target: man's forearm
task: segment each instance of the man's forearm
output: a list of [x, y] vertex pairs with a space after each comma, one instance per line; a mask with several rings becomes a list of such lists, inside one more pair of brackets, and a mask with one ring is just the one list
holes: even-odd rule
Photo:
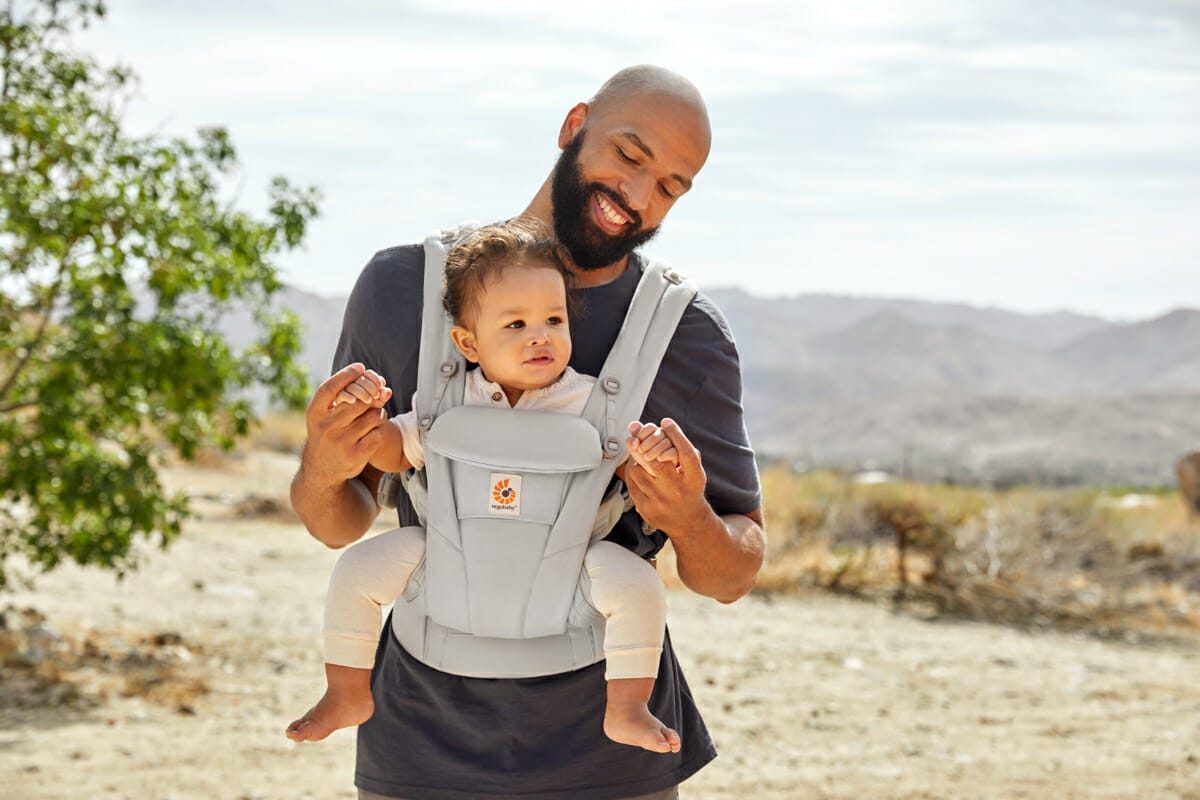
[[354, 542], [366, 532], [377, 516], [378, 510], [372, 489], [362, 479], [354, 479], [338, 482], [330, 486], [314, 486], [302, 466], [291, 483], [291, 498], [292, 506], [311, 535], [331, 548], [339, 548]]
[[747, 594], [753, 587], [765, 556], [765, 534], [762, 527], [761, 511], [754, 511], [747, 515], [737, 514], [718, 516], [710, 510], [707, 518], [700, 519], [676, 532], [667, 531], [676, 553], [676, 567], [681, 580], [691, 590], [724, 603], [730, 603]]

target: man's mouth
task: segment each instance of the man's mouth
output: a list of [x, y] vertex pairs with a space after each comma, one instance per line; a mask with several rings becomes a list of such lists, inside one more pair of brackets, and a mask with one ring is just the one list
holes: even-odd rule
[[621, 209], [603, 193], [597, 191], [594, 195], [597, 212], [596, 217], [601, 223], [601, 227], [610, 233], [617, 233], [633, 222], [632, 218]]

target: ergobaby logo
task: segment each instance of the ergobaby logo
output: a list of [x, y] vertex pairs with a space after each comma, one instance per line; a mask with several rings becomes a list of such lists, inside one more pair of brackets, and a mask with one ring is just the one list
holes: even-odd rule
[[492, 473], [489, 503], [489, 514], [503, 516], [520, 516], [521, 485], [521, 476], [517, 475], [497, 473]]

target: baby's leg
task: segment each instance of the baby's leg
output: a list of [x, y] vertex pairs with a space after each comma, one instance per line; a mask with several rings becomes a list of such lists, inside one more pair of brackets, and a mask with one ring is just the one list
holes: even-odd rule
[[287, 728], [287, 737], [295, 741], [313, 741], [323, 739], [335, 730], [360, 724], [370, 718], [374, 709], [370, 688], [370, 674], [378, 642], [382, 606], [392, 602], [404, 591], [410, 577], [424, 555], [425, 535], [422, 528], [409, 527], [392, 530], [363, 541], [347, 549], [339, 559], [332, 573], [326, 602], [324, 635], [327, 691], [317, 704]]
[[606, 617], [605, 641], [607, 701], [604, 729], [610, 739], [656, 752], [679, 752], [680, 742], [678, 734], [651, 714], [647, 706], [657, 674], [665, 625], [665, 593], [663, 585], [653, 567], [623, 547], [610, 542], [601, 541], [589, 546], [584, 562], [592, 605]]

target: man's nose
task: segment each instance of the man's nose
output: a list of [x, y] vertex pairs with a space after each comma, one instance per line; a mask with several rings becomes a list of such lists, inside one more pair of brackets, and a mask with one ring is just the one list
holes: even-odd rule
[[649, 203], [654, 184], [653, 176], [645, 174], [638, 174], [626, 178], [620, 185], [622, 195], [629, 209], [638, 212], [644, 211]]

